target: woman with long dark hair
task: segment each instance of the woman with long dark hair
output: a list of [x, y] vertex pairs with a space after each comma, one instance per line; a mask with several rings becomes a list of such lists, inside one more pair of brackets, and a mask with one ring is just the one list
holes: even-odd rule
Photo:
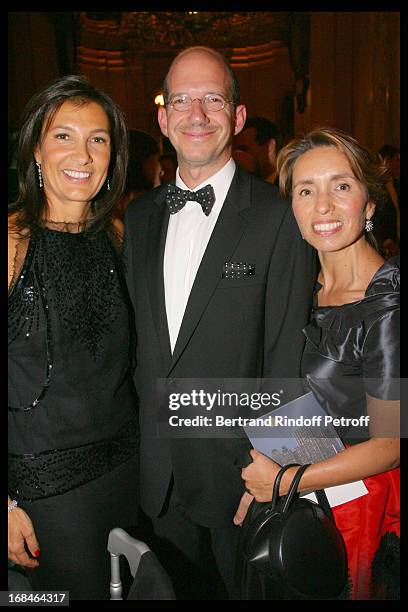
[[25, 568], [34, 590], [69, 591], [71, 599], [109, 599], [109, 556], [106, 552], [108, 532], [115, 526], [128, 527], [135, 524], [137, 507], [137, 456], [138, 434], [136, 402], [131, 377], [131, 338], [129, 304], [122, 272], [121, 255], [122, 228], [119, 221], [112, 222], [112, 212], [123, 190], [127, 164], [127, 130], [122, 113], [112, 100], [82, 76], [63, 76], [34, 96], [27, 106], [21, 127], [18, 153], [19, 197], [9, 210], [9, 533], [8, 557], [12, 562]]

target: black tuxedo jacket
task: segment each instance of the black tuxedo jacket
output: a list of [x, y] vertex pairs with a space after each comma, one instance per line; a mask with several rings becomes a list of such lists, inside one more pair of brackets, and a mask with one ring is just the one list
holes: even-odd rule
[[[196, 276], [188, 302], [174, 351], [172, 356], [166, 317], [163, 272], [164, 251], [169, 215], [165, 200], [166, 186], [157, 187], [130, 204], [126, 212], [125, 262], [128, 285], [136, 316], [137, 358], [135, 381], [139, 396], [141, 431], [141, 503], [148, 515], [157, 516], [162, 509], [172, 474], [179, 499], [191, 517], [200, 524], [213, 527], [230, 526], [244, 488], [240, 472], [243, 447], [248, 448], [248, 441], [243, 439], [172, 439], [160, 437], [156, 431], [160, 400], [157, 391], [157, 379], [165, 379], [169, 385], [182, 378], [218, 378], [299, 377], [301, 356], [304, 345], [302, 330], [308, 320], [315, 277], [315, 256], [311, 248], [302, 240], [290, 207], [278, 194], [276, 187], [251, 175], [237, 167], [234, 177]], [[224, 278], [223, 273], [225, 262], [243, 262], [255, 265], [255, 274], [238, 278]]]

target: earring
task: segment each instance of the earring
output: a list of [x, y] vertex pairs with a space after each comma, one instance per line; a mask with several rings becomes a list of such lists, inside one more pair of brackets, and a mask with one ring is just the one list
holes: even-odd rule
[[365, 227], [365, 231], [368, 232], [369, 232], [373, 231], [374, 227], [374, 225], [371, 219], [366, 219]]
[[107, 180], [107, 190], [109, 191], [111, 189], [110, 184], [109, 177]]
[[41, 164], [38, 162], [36, 162], [37, 170], [38, 168], [38, 173], [39, 187], [42, 188], [43, 186], [43, 181], [42, 177]]

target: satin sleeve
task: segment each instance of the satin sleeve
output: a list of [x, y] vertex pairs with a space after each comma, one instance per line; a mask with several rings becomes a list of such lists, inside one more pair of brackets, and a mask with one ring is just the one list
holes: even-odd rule
[[374, 322], [368, 331], [363, 348], [363, 375], [365, 380], [366, 392], [373, 397], [386, 400], [398, 400], [400, 396], [400, 315], [399, 308], [387, 312]]

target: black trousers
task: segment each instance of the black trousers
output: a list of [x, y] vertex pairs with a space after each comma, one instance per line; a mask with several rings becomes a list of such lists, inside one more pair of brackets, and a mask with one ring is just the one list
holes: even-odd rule
[[155, 540], [152, 547], [172, 580], [177, 599], [192, 600], [235, 600], [239, 598], [239, 591], [236, 579], [236, 570], [239, 540], [241, 528], [234, 525], [231, 518], [231, 526], [223, 528], [211, 528], [202, 526], [194, 522], [178, 500], [176, 492], [172, 489], [166, 507], [159, 517], [152, 519], [152, 523]]
[[40, 548], [39, 567], [33, 570], [28, 570], [27, 575], [34, 590], [68, 590], [72, 600], [110, 600], [110, 556], [107, 549], [109, 531], [116, 526], [127, 530], [137, 522], [138, 500], [138, 484], [137, 479], [138, 461], [136, 457], [115, 468], [107, 474], [64, 494], [32, 502], [21, 502], [20, 505], [31, 518]]

